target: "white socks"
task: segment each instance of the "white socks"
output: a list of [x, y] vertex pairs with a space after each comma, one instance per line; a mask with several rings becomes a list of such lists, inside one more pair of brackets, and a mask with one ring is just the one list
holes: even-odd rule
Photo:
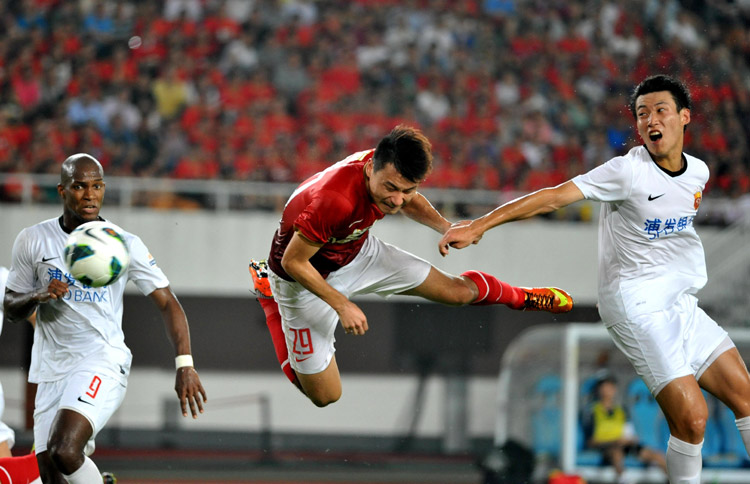
[[[702, 459], [701, 455], [702, 443], [698, 444], [691, 444], [680, 440], [670, 435], [666, 458], [667, 462], [668, 474], [670, 484], [699, 484], [702, 465]], [[750, 416], [734, 420], [738, 429], [749, 456], [750, 454]]]
[[82, 466], [70, 475], [62, 475], [69, 484], [102, 484], [102, 479], [101, 472], [90, 458], [86, 456]]
[[739, 431], [748, 455], [750, 455], [750, 416], [734, 420]]
[[702, 459], [701, 452], [703, 441], [698, 444], [692, 444], [682, 441], [671, 435], [670, 434], [666, 457], [668, 476], [670, 484], [700, 484], [701, 471], [702, 467]]

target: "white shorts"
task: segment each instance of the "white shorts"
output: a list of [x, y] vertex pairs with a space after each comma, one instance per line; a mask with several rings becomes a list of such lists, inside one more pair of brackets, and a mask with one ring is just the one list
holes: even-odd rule
[[653, 395], [657, 395], [668, 383], [677, 378], [693, 374], [698, 380], [705, 370], [725, 351], [734, 347], [726, 331], [697, 306], [697, 297], [685, 294], [679, 298], [671, 308], [639, 316], [634, 319], [614, 324], [608, 330], [616, 346], [624, 353]]
[[3, 390], [2, 384], [0, 382], [0, 443], [7, 442], [9, 448], [12, 448], [15, 442], [15, 432], [2, 421], [5, 405], [4, 395]]
[[95, 448], [94, 439], [121, 404], [126, 394], [126, 386], [121, 383], [120, 379], [110, 376], [106, 373], [89, 371], [78, 371], [64, 379], [52, 382], [43, 382], [38, 385], [35, 403], [34, 420], [34, 436], [35, 452], [39, 454], [47, 450], [47, 444], [53, 422], [59, 410], [66, 409], [76, 411], [85, 417], [91, 424], [93, 431], [92, 435], [84, 450], [86, 455], [91, 455]]
[[[334, 333], [339, 320], [338, 314], [328, 304], [298, 283], [284, 280], [269, 270], [269, 281], [279, 308], [289, 356], [289, 363], [294, 370], [302, 374], [313, 374], [321, 372], [328, 367], [335, 351], [334, 344], [335, 340]], [[329, 274], [326, 280], [332, 287], [347, 297], [364, 294], [376, 294], [384, 298], [413, 289], [425, 281], [432, 267], [429, 262], [370, 235], [357, 256], [347, 265]]]

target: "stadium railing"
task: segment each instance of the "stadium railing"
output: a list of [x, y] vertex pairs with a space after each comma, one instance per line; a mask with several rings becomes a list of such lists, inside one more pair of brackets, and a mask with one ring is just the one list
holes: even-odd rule
[[[299, 184], [293, 183], [229, 180], [205, 180], [135, 177], [107, 176], [107, 204], [116, 204], [122, 207], [143, 207], [210, 210], [220, 211], [235, 210], [280, 210], [289, 196]], [[525, 192], [470, 189], [437, 188], [428, 186], [419, 189], [428, 199], [446, 214], [458, 217], [476, 217], [497, 206], [521, 196]], [[59, 204], [56, 189], [60, 176], [53, 174], [0, 173], [0, 203], [37, 204]], [[717, 225], [741, 224], [750, 226], [750, 216], [745, 216], [750, 210], [750, 197], [735, 198], [704, 198], [699, 214], [698, 223]], [[599, 203], [583, 201], [550, 215], [549, 219], [590, 222], [598, 220]]]

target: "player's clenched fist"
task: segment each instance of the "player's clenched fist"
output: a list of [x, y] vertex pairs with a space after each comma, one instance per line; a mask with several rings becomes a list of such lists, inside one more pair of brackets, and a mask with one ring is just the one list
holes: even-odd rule
[[347, 334], [360, 335], [364, 335], [367, 330], [369, 329], [366, 317], [359, 307], [355, 303], [348, 302], [338, 313], [342, 324]]
[[67, 283], [57, 279], [52, 279], [46, 290], [38, 294], [37, 300], [41, 303], [45, 303], [51, 299], [55, 300], [63, 297], [68, 291], [68, 287]]

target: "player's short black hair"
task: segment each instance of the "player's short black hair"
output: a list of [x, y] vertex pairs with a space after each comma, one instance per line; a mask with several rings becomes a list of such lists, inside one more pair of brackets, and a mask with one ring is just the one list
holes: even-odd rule
[[419, 129], [403, 125], [398, 125], [378, 143], [373, 158], [373, 171], [378, 171], [388, 163], [392, 163], [396, 169], [403, 177], [412, 182], [421, 182], [431, 172], [433, 156], [431, 143]]
[[636, 101], [639, 96], [654, 92], [667, 91], [671, 94], [676, 104], [678, 113], [684, 108], [691, 109], [692, 105], [692, 101], [690, 93], [685, 84], [679, 80], [667, 75], [660, 74], [648, 77], [638, 84], [631, 95], [629, 107], [634, 117], [637, 117], [636, 108]]

